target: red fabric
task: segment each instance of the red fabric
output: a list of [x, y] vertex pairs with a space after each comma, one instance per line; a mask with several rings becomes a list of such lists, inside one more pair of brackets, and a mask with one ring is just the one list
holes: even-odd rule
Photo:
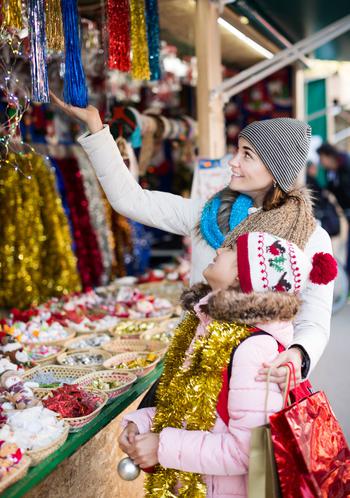
[[[229, 389], [228, 368], [225, 368], [222, 373], [223, 381], [222, 387], [218, 397], [217, 406], [216, 408], [219, 415], [226, 425], [230, 424], [229, 423], [228, 400]], [[306, 397], [310, 396], [312, 387], [310, 382], [307, 380], [299, 384], [296, 389], [291, 390], [290, 395], [292, 402], [299, 401]], [[278, 343], [278, 353], [285, 351], [285, 348], [282, 344]], [[259, 332], [259, 329], [256, 329], [251, 332]]]
[[236, 242], [237, 246], [237, 259], [238, 275], [241, 289], [244, 293], [248, 293], [253, 291], [251, 279], [249, 260], [248, 253], [248, 233], [242, 235], [238, 238]]
[[292, 405], [281, 411], [270, 416], [270, 423], [273, 446], [283, 498], [344, 498], [350, 496], [350, 452], [342, 431], [323, 392], [318, 392]]

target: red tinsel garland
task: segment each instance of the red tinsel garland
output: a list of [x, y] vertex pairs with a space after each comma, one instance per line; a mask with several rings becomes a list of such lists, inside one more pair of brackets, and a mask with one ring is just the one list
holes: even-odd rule
[[107, 0], [107, 13], [109, 45], [109, 51], [108, 64], [109, 68], [126, 72], [130, 71], [131, 66], [130, 57], [130, 13], [128, 0]]
[[85, 195], [83, 183], [76, 158], [69, 158], [65, 159], [55, 159], [62, 173], [66, 194], [67, 203], [69, 207], [71, 220], [73, 228], [73, 235], [75, 243], [75, 250], [78, 261], [78, 268], [85, 291], [89, 287], [100, 285], [101, 277], [103, 269], [101, 254], [99, 249], [96, 235], [91, 224], [88, 208], [88, 201]]

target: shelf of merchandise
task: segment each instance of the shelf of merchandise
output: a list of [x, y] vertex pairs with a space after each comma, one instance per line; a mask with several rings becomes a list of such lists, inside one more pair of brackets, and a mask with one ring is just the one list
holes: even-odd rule
[[19, 498], [23, 496], [49, 475], [62, 461], [68, 458], [106, 426], [110, 422], [129, 406], [135, 400], [145, 391], [149, 388], [154, 381], [160, 376], [162, 369], [162, 362], [155, 369], [143, 378], [138, 380], [130, 389], [104, 408], [99, 415], [80, 431], [76, 433], [71, 433], [64, 445], [38, 465], [32, 468], [30, 468], [26, 476], [5, 490], [0, 494], [1, 498]]

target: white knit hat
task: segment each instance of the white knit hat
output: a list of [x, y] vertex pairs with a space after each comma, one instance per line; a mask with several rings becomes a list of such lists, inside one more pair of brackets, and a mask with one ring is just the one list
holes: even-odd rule
[[286, 240], [267, 233], [257, 232], [242, 234], [237, 240], [237, 256], [238, 274], [241, 290], [247, 293], [254, 291], [259, 292], [270, 291], [296, 293], [301, 291], [305, 286], [308, 279], [317, 284], [326, 284], [335, 278], [337, 271], [336, 261], [330, 254], [316, 253], [312, 262], [298, 246]]

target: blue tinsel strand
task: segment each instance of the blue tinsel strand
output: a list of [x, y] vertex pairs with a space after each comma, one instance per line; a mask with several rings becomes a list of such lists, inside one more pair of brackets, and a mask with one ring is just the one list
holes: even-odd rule
[[44, 0], [28, 0], [28, 21], [29, 27], [30, 49], [31, 54], [30, 57], [31, 79], [32, 85], [32, 100], [36, 102], [46, 103], [50, 101], [49, 96], [48, 75], [47, 71], [46, 50], [46, 32], [45, 19]]
[[80, 32], [78, 20], [77, 0], [61, 0], [61, 5], [65, 44], [65, 65], [64, 88], [64, 99], [66, 103], [83, 108], [88, 106], [88, 94], [85, 75], [82, 63], [81, 53]]
[[160, 52], [160, 36], [159, 21], [158, 4], [158, 0], [145, 0], [146, 13], [147, 35], [149, 55], [149, 63], [151, 74], [151, 80], [159, 80], [161, 76], [160, 64], [159, 60]]
[[[225, 239], [225, 235], [220, 230], [217, 219], [219, 210], [221, 205], [221, 199], [219, 196], [215, 196], [206, 203], [202, 212], [200, 223], [200, 230], [203, 237], [209, 245], [215, 249], [221, 247]], [[248, 215], [248, 210], [254, 204], [250, 197], [243, 194], [240, 194], [232, 205], [229, 223], [230, 232], [243, 221]]]

